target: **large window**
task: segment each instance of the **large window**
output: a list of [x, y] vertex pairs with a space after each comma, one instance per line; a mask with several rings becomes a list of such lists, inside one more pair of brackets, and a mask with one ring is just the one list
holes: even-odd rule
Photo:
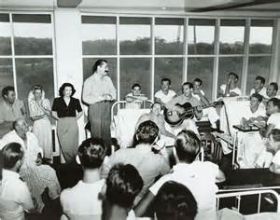
[[119, 85], [118, 92], [120, 101], [129, 92], [133, 83], [140, 83], [142, 87], [142, 92], [152, 99], [154, 93], [160, 89], [160, 82], [162, 78], [170, 78], [172, 82], [172, 89], [179, 93], [184, 80], [191, 81], [197, 77], [203, 79], [203, 88], [209, 99], [215, 98], [217, 93], [213, 88], [217, 88], [226, 81], [228, 72], [235, 72], [240, 76], [239, 86], [246, 93], [252, 86], [253, 79], [258, 75], [262, 75], [269, 81], [272, 55], [274, 20], [242, 18], [206, 18], [143, 16], [139, 17], [133, 16], [126, 17], [121, 15], [117, 16], [93, 16], [87, 15], [82, 17], [82, 35], [84, 79], [91, 75], [91, 68], [95, 60], [99, 58], [104, 58], [108, 59], [114, 86]]
[[29, 92], [33, 85], [38, 84], [42, 85], [46, 93], [46, 97], [52, 100], [54, 96], [54, 79], [53, 75], [54, 71], [53, 58], [53, 26], [51, 22], [51, 14], [14, 14], [4, 13], [0, 15], [0, 64], [1, 90], [4, 86], [11, 85], [16, 87], [18, 97], [23, 100], [27, 98]]

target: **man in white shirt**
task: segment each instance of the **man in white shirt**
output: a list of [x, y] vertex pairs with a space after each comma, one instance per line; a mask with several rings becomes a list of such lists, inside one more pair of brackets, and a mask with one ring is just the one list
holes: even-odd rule
[[43, 150], [39, 147], [39, 143], [37, 137], [32, 133], [28, 131], [28, 125], [24, 119], [17, 119], [13, 124], [14, 130], [4, 135], [0, 142], [0, 150], [7, 144], [15, 142], [20, 144], [24, 151], [24, 156], [22, 165], [19, 173], [22, 179], [26, 182], [34, 200], [36, 208], [38, 212], [42, 212], [44, 205], [41, 195], [47, 187], [49, 196], [53, 201], [59, 197], [61, 189], [54, 169], [47, 165], [42, 165]]
[[84, 172], [83, 179], [78, 182], [78, 184], [71, 188], [66, 189], [62, 191], [60, 199], [63, 210], [63, 215], [61, 219], [90, 219], [101, 220], [102, 212], [102, 202], [99, 196], [105, 183], [105, 179], [100, 179], [100, 171], [99, 169], [103, 162], [106, 153], [106, 149], [103, 140], [96, 138], [85, 140], [81, 145], [78, 150], [78, 158]]
[[108, 161], [104, 162], [101, 174], [103, 178], [107, 177], [110, 170], [114, 165], [121, 163], [126, 164], [130, 164], [136, 167], [142, 178], [144, 182], [144, 185], [142, 190], [139, 194], [136, 199], [136, 203], [141, 199], [158, 176], [162, 176], [169, 172], [170, 168], [168, 162], [164, 156], [160, 154], [155, 154], [152, 150], [152, 148], [158, 139], [159, 135], [159, 129], [155, 123], [151, 121], [145, 121], [141, 123], [137, 129], [135, 136], [136, 141], [135, 142], [133, 148], [123, 148], [119, 150], [114, 153], [109, 157]]
[[[258, 131], [253, 131], [251, 132], [239, 132], [238, 136], [239, 152], [238, 156], [237, 154], [239, 164], [241, 168], [254, 168], [256, 165], [259, 156], [264, 149], [264, 145], [260, 135]], [[259, 126], [263, 126], [265, 123], [266, 114], [265, 109], [262, 103], [263, 98], [259, 93], [255, 93], [250, 96], [250, 106], [244, 111], [244, 115], [241, 120], [240, 124], [246, 129], [250, 129], [250, 127], [254, 125]]]
[[176, 92], [174, 90], [170, 89], [171, 84], [171, 80], [168, 78], [163, 78], [161, 81], [161, 89], [155, 93], [155, 101], [159, 103], [163, 106], [171, 100], [176, 96]]
[[174, 151], [177, 164], [173, 167], [173, 171], [159, 179], [149, 190], [150, 191], [137, 206], [135, 210], [137, 216], [143, 216], [149, 206], [163, 184], [169, 181], [174, 181], [182, 184], [186, 186], [191, 192], [194, 196], [197, 202], [198, 208], [198, 213], [212, 212], [216, 210], [216, 206], [215, 195], [218, 190], [218, 186], [214, 183], [221, 181], [224, 181], [224, 174], [220, 171], [218, 166], [211, 162], [203, 162], [196, 160], [197, 156], [200, 151], [200, 141], [196, 135], [196, 134], [191, 131], [184, 130], [178, 134], [175, 144], [175, 151]]
[[141, 108], [142, 103], [148, 99], [143, 93], [142, 95], [141, 85], [137, 83], [134, 83], [131, 88], [131, 92], [126, 95], [125, 98], [126, 104], [126, 108], [139, 109]]
[[3, 178], [1, 182], [0, 189], [0, 219], [8, 219], [21, 220], [25, 219], [24, 213], [34, 209], [34, 205], [31, 196], [30, 192], [25, 182], [22, 181], [18, 173], [21, 167], [23, 160], [24, 152], [20, 144], [16, 143], [10, 143], [5, 146], [2, 150], [3, 160]]
[[272, 161], [272, 162], [269, 169], [270, 169], [271, 172], [278, 174], [280, 174], [280, 130], [278, 129], [273, 129], [269, 137], [270, 143], [269, 145], [272, 146], [266, 150], [274, 155]]
[[266, 112], [269, 117], [267, 123], [267, 127], [265, 133], [265, 137], [268, 137], [271, 131], [276, 128], [279, 129], [280, 129], [280, 100], [276, 98], [271, 98], [268, 102]]
[[228, 79], [226, 84], [222, 84], [220, 87], [219, 94], [217, 94], [221, 97], [232, 97], [239, 96], [241, 95], [241, 91], [239, 87], [238, 89], [238, 83], [239, 77], [236, 73], [232, 72], [231, 72], [229, 73], [228, 74]]
[[254, 87], [251, 89], [250, 94], [251, 95], [255, 93], [257, 93], [261, 95], [265, 98], [268, 98], [266, 91], [266, 88], [264, 87], [265, 83], [265, 78], [261, 76], [258, 76], [255, 78]]

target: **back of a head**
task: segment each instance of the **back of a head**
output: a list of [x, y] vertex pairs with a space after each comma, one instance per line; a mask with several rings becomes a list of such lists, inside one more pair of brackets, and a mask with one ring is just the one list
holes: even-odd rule
[[176, 152], [179, 160], [188, 163], [192, 163], [195, 159], [197, 155], [200, 151], [200, 141], [196, 134], [192, 131], [188, 130], [182, 130], [177, 136], [176, 138], [175, 145]]
[[90, 138], [86, 140], [80, 145], [80, 146], [78, 150], [78, 155], [82, 166], [87, 169], [93, 169], [98, 168], [102, 165], [104, 158], [106, 154], [106, 150], [105, 145], [103, 140], [99, 138]]
[[134, 205], [133, 204], [135, 198], [141, 190], [143, 186], [143, 181], [140, 175], [134, 166], [133, 166], [129, 164], [126, 165], [120, 164], [113, 166], [109, 173], [106, 182], [107, 187], [106, 192], [106, 199], [110, 204], [119, 206], [123, 208], [130, 208]]
[[155, 213], [157, 217], [157, 220], [193, 220], [197, 213], [197, 203], [193, 195], [188, 188], [181, 184], [171, 181], [169, 181], [162, 185], [155, 198], [154, 203]]
[[3, 168], [7, 169], [11, 169], [15, 167], [15, 166], [18, 161], [23, 159], [24, 153], [22, 148], [20, 144], [18, 143], [10, 143], [6, 145], [5, 145], [3, 149], [2, 150], [3, 164]]
[[138, 144], [153, 144], [159, 134], [159, 129], [158, 127], [153, 121], [149, 120], [141, 123], [138, 127], [136, 131], [135, 136], [136, 142], [135, 140], [134, 146]]

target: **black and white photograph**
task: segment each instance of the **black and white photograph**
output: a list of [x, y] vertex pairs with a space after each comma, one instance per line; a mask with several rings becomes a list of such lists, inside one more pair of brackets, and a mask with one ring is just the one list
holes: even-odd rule
[[19, 0], [0, 0], [0, 220], [280, 220], [280, 0]]

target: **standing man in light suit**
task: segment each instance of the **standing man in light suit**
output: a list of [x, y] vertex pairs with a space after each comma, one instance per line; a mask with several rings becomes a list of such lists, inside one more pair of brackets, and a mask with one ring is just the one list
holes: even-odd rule
[[110, 112], [112, 103], [116, 98], [116, 90], [113, 84], [111, 79], [108, 75], [109, 70], [107, 61], [103, 59], [98, 59], [95, 63], [93, 67], [93, 74], [84, 82], [82, 98], [85, 103], [89, 105], [88, 115], [91, 126], [91, 136], [94, 137], [102, 138], [108, 146], [111, 144], [110, 123]]

